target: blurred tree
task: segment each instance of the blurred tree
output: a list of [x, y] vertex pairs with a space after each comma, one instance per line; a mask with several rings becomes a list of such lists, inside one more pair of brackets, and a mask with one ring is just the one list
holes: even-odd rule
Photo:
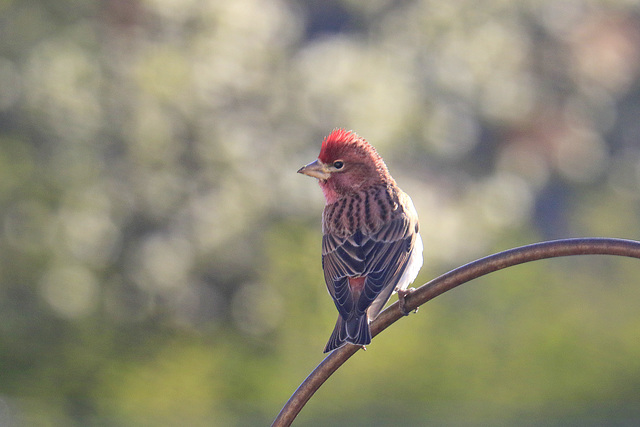
[[[25, 0], [0, 3], [0, 423], [7, 425], [265, 425], [316, 362], [334, 321], [334, 309], [323, 285], [320, 266], [320, 192], [294, 171], [317, 153], [321, 138], [337, 125], [355, 129], [380, 150], [403, 189], [412, 195], [421, 217], [426, 263], [419, 281], [489, 252], [545, 238], [587, 235], [638, 238], [640, 10], [634, 2], [616, 1], [469, 2], [339, 0], [328, 2], [273, 0], [204, 1], [136, 0], [73, 1]], [[300, 425], [391, 425], [399, 422], [494, 423], [525, 419], [565, 425], [587, 419], [640, 419], [631, 397], [640, 390], [636, 266], [630, 262], [592, 259], [523, 267], [444, 297], [375, 341], [369, 353], [357, 358], [318, 395], [300, 417]], [[409, 376], [401, 368], [407, 364], [426, 368]], [[388, 393], [378, 394], [379, 383], [394, 384]], [[418, 407], [403, 402], [417, 395]]]

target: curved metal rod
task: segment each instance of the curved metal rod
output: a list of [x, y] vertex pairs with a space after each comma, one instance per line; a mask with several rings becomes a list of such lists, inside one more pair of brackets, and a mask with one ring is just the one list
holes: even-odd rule
[[[405, 310], [413, 310], [441, 294], [473, 279], [504, 268], [536, 260], [575, 255], [610, 255], [640, 258], [640, 241], [609, 238], [577, 238], [543, 242], [515, 248], [482, 258], [457, 268], [428, 282], [407, 296], [405, 300]], [[361, 348], [358, 346], [347, 344], [329, 354], [311, 373], [296, 390], [284, 406], [274, 421], [272, 427], [290, 426], [297, 415], [319, 387], [343, 364]], [[383, 311], [371, 324], [372, 336], [375, 336], [404, 316], [396, 302]]]

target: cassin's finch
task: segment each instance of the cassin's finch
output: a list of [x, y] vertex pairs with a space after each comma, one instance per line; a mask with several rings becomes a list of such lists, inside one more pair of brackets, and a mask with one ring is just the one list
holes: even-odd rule
[[408, 285], [413, 282], [423, 263], [423, 246], [419, 231], [418, 217], [410, 197], [400, 189], [389, 173], [384, 161], [370, 144], [355, 133], [337, 128], [324, 140], [317, 160], [301, 168], [298, 172], [318, 179], [326, 200], [323, 216], [322, 262], [326, 284], [339, 313], [337, 323], [324, 351], [329, 352], [347, 343], [364, 346], [371, 342], [370, 322], [376, 318], [394, 291], [398, 292], [402, 308]]

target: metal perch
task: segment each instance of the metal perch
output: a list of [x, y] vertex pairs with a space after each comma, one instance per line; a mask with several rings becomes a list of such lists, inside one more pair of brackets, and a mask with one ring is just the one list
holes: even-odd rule
[[[453, 270], [423, 285], [407, 296], [405, 300], [405, 310], [414, 310], [428, 301], [462, 284], [489, 273], [508, 267], [536, 260], [577, 255], [610, 255], [640, 258], [640, 241], [609, 238], [576, 238], [537, 243], [508, 250], [476, 260]], [[310, 398], [331, 375], [354, 354], [359, 350], [359, 346], [348, 344], [329, 354], [300, 385], [286, 403], [271, 426], [289, 426]], [[396, 321], [404, 316], [397, 302], [383, 311], [371, 324], [371, 332], [374, 337]]]

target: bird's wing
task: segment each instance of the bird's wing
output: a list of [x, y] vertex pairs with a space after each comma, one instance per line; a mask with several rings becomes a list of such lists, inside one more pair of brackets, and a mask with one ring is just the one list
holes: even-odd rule
[[[405, 270], [416, 236], [415, 227], [418, 222], [403, 213], [383, 224], [376, 232], [367, 234], [360, 229], [348, 237], [340, 237], [325, 233], [323, 240], [323, 268], [327, 285], [341, 316], [346, 320], [354, 315], [359, 316], [363, 315], [375, 299], [384, 291], [388, 291], [387, 299]], [[361, 291], [353, 292], [349, 285], [349, 277], [365, 277], [364, 285]]]

